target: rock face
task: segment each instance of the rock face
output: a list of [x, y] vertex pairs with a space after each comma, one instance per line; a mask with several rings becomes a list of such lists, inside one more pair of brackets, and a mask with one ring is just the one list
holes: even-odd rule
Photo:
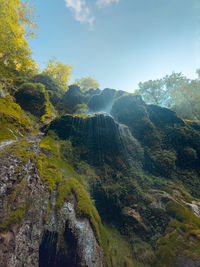
[[105, 112], [110, 113], [112, 106], [115, 100], [124, 94], [126, 92], [121, 91], [117, 91], [113, 89], [106, 88], [101, 92], [102, 93], [98, 92], [92, 96], [91, 97], [88, 102], [88, 106], [90, 111], [93, 112]]
[[89, 266], [102, 267], [107, 266], [102, 250], [99, 246], [97, 242], [89, 222], [86, 218], [77, 218], [75, 208], [76, 204], [76, 200], [74, 195], [70, 195], [69, 199], [63, 205], [61, 209], [57, 215], [51, 213], [48, 221], [45, 227], [45, 231], [43, 237], [42, 243], [40, 245], [40, 266], [78, 266], [82, 267]]
[[[0, 260], [0, 266], [38, 266], [39, 260], [39, 245], [43, 230], [43, 219], [45, 215], [47, 207], [48, 193], [45, 187], [37, 173], [34, 163], [29, 159], [24, 164], [21, 159], [9, 151], [2, 151], [0, 157], [0, 167], [1, 205], [0, 215], [1, 219], [1, 230], [0, 235], [1, 239], [0, 248], [1, 253]], [[36, 143], [32, 148], [35, 153], [38, 153], [38, 144]], [[20, 171], [15, 170], [21, 166]]]
[[184, 122], [176, 116], [174, 112], [168, 109], [153, 105], [146, 105], [142, 99], [140, 95], [133, 95], [129, 96], [123, 96], [116, 100], [112, 108], [111, 113], [116, 120], [128, 126], [130, 129], [134, 137], [138, 139], [143, 145], [153, 147], [151, 146], [157, 145], [158, 139], [158, 131], [164, 127], [174, 126], [176, 124], [184, 126]]
[[64, 140], [68, 139], [72, 140], [73, 145], [80, 147], [81, 158], [87, 160], [91, 164], [98, 166], [101, 166], [106, 163], [109, 164], [115, 168], [121, 168], [125, 167], [128, 162], [128, 157], [136, 160], [141, 159], [142, 155], [142, 150], [136, 140], [132, 137], [127, 128], [116, 123], [112, 117], [107, 115], [101, 114], [95, 114], [97, 115], [82, 117], [80, 116], [66, 115], [53, 121], [45, 131], [51, 130], [55, 131], [59, 138]]
[[[64, 201], [60, 210], [57, 210], [55, 206], [57, 191], [50, 193], [46, 186], [40, 177], [33, 159], [30, 155], [24, 159], [16, 152], [23, 148], [19, 143], [17, 148], [12, 144], [0, 153], [0, 187], [1, 191], [0, 200], [1, 207], [0, 212], [0, 266], [4, 267], [23, 266], [31, 267], [42, 266], [82, 266], [107, 266], [104, 254], [97, 241], [90, 224], [87, 218], [78, 218], [76, 214], [76, 197], [72, 194]], [[32, 152], [36, 158], [41, 152], [39, 146], [39, 140], [29, 140], [25, 147], [27, 153]]]
[[16, 92], [15, 97], [17, 101], [24, 110], [28, 111], [32, 114], [36, 116], [42, 116], [45, 112], [45, 107], [46, 99], [45, 95], [44, 90], [45, 87], [41, 84], [25, 83], [27, 84], [22, 85], [22, 88], [18, 91]]
[[[17, 266], [64, 267], [84, 267], [153, 266], [188, 267], [199, 266], [200, 230], [200, 139], [199, 130], [177, 117], [174, 112], [154, 105], [146, 105], [140, 96], [112, 90], [81, 92], [77, 86], [70, 88], [62, 100], [56, 101], [65, 105], [61, 110], [73, 113], [78, 105], [86, 105], [87, 100], [91, 111], [111, 110], [111, 114], [74, 114], [61, 116], [51, 120], [49, 124], [41, 120], [42, 130], [36, 134], [22, 109], [10, 97], [0, 98], [0, 120], [2, 128], [0, 134], [0, 266], [5, 267]], [[110, 231], [108, 238], [102, 220]]]
[[59, 105], [61, 105], [64, 111], [68, 113], [72, 113], [75, 112], [77, 103], [78, 104], [83, 104], [85, 99], [83, 94], [80, 89], [77, 85], [71, 85], [68, 90], [64, 95]]

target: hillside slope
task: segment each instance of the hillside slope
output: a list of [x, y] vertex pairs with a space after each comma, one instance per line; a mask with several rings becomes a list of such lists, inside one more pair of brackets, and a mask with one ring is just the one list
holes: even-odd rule
[[[47, 89], [42, 85], [26, 83], [15, 95], [17, 102], [8, 94], [0, 97], [0, 187], [1, 191], [0, 228], [0, 266], [7, 266], [145, 266], [200, 266], [200, 135], [197, 122], [185, 122], [170, 110], [153, 105], [146, 105], [140, 96], [108, 89], [101, 91], [90, 90], [84, 93], [77, 87], [72, 87], [63, 95]], [[56, 93], [56, 102], [52, 101]]]

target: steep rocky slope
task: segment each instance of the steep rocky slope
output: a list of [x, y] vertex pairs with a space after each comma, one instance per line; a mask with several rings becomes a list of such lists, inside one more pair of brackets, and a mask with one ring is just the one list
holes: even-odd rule
[[[139, 96], [108, 89], [102, 92], [92, 90], [83, 94], [79, 88], [71, 88], [65, 95], [57, 96], [56, 104], [50, 101], [54, 93], [49, 94], [52, 88], [47, 89], [32, 85], [28, 90], [23, 89], [30, 85], [25, 84], [16, 95], [17, 102], [28, 112], [29, 118], [11, 96], [0, 97], [0, 120], [1, 124], [0, 143], [0, 199], [1, 203], [0, 216], [0, 266], [139, 266], [200, 266], [200, 151], [200, 137], [197, 123], [187, 123], [177, 117], [174, 112], [154, 105], [146, 105]], [[39, 105], [37, 115], [31, 106], [32, 101], [36, 101], [38, 94], [42, 95], [42, 113]], [[79, 105], [84, 105], [89, 110], [88, 114], [75, 114]], [[92, 111], [110, 111], [110, 114], [100, 113], [91, 115]], [[35, 82], [41, 81], [41, 76]], [[55, 118], [56, 114], [61, 114]]]
[[[19, 137], [16, 136], [12, 143], [5, 134], [5, 141], [1, 140], [0, 163], [0, 171], [1, 205], [0, 216], [1, 220], [0, 225], [0, 266], [98, 266], [107, 266], [107, 261], [104, 253], [100, 245], [105, 248], [107, 245], [106, 236], [98, 214], [87, 193], [81, 184], [70, 176], [80, 176], [69, 166], [65, 166], [61, 169], [62, 162], [57, 145], [51, 148], [51, 143], [48, 147], [48, 141], [36, 132], [31, 131], [31, 125], [28, 132], [23, 134], [18, 131]], [[15, 108], [16, 116], [22, 113], [22, 109], [9, 99], [10, 106]], [[1, 109], [1, 116], [4, 118], [7, 114], [7, 109]], [[4, 131], [9, 131], [10, 124], [4, 125], [1, 124]], [[68, 175], [63, 174], [68, 171]], [[4, 102], [5, 98], [0, 100]]]

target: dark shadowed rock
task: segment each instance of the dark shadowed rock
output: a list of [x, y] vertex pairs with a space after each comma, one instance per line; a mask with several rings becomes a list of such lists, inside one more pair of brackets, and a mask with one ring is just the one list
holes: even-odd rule
[[60, 102], [59, 103], [57, 108], [60, 110], [62, 110], [66, 113], [71, 113], [75, 112], [76, 108], [76, 105], [81, 104], [83, 104], [85, 99], [83, 92], [81, 91], [79, 86], [75, 85], [71, 85], [68, 90], [64, 95]]
[[15, 97], [17, 102], [24, 110], [28, 111], [32, 114], [39, 117], [43, 115], [45, 112], [45, 107], [46, 99], [44, 91], [44, 85], [37, 83], [26, 83], [21, 86], [21, 89], [16, 92]]
[[116, 99], [125, 93], [122, 91], [117, 91], [114, 89], [105, 88], [101, 93], [95, 94], [91, 97], [88, 103], [88, 106], [91, 112], [98, 112], [103, 111], [109, 113], [111, 109], [115, 99]]
[[98, 166], [101, 166], [105, 163], [110, 164], [116, 168], [120, 168], [125, 167], [128, 163], [128, 159], [133, 159], [137, 160], [141, 159], [143, 152], [136, 140], [132, 136], [130, 132], [126, 126], [122, 126], [115, 122], [111, 116], [100, 114], [92, 116], [86, 116], [85, 118], [80, 116], [66, 115], [52, 121], [48, 127], [46, 131], [51, 130], [55, 131], [58, 136], [62, 139], [68, 139], [72, 140], [73, 145], [80, 148], [81, 157], [89, 162]]

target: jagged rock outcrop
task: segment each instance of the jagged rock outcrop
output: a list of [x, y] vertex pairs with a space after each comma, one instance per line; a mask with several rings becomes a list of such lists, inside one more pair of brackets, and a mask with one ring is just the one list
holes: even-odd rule
[[[68, 266], [72, 267], [99, 266], [135, 266], [142, 264], [146, 266], [183, 266], [183, 258], [185, 266], [198, 266], [200, 259], [199, 251], [200, 243], [200, 206], [199, 195], [200, 181], [199, 177], [200, 147], [200, 138], [198, 129], [178, 118], [174, 112], [154, 105], [146, 105], [138, 95], [118, 93], [114, 90], [106, 90], [101, 92], [93, 104], [101, 111], [105, 95], [108, 99], [103, 108], [112, 106], [112, 116], [104, 114], [74, 114], [58, 117], [47, 124], [47, 120], [41, 120], [43, 134], [34, 131], [29, 120], [11, 96], [0, 98], [0, 120], [2, 128], [0, 135], [0, 256], [0, 266]], [[96, 98], [94, 91], [82, 94], [79, 88], [71, 89], [65, 94], [67, 104], [65, 111], [74, 112], [79, 104], [84, 105], [89, 99]], [[106, 223], [110, 235], [103, 228], [102, 221]], [[52, 107], [50, 102], [45, 108], [46, 113]]]
[[40, 176], [34, 158], [38, 157], [41, 152], [39, 144], [40, 139], [29, 139], [23, 144], [13, 144], [9, 145], [1, 151], [0, 156], [0, 229], [0, 266], [4, 267], [23, 266], [50, 266], [82, 266], [80, 267], [89, 266], [108, 266], [103, 251], [96, 238], [90, 223], [86, 217], [78, 218], [76, 212], [76, 199], [73, 193], [63, 201], [61, 209], [56, 209], [56, 201], [57, 193], [56, 189], [51, 193]]
[[158, 132], [164, 128], [171, 126], [173, 127], [176, 124], [183, 126], [186, 124], [182, 120], [178, 118], [174, 112], [168, 109], [153, 105], [146, 105], [145, 103], [139, 95], [129, 95], [121, 97], [115, 101], [112, 108], [111, 113], [117, 121], [126, 125], [129, 127], [134, 137], [136, 137], [143, 145], [152, 147], [153, 146], [158, 146], [159, 140], [160, 142]]
[[117, 91], [113, 89], [107, 88], [100, 92], [97, 92], [89, 99], [88, 104], [87, 102], [90, 111], [93, 112], [105, 112], [110, 113], [112, 106], [115, 100], [124, 94], [126, 93], [122, 91]]
[[73, 194], [69, 196], [68, 201], [65, 201], [62, 207], [58, 213], [51, 211], [47, 222], [44, 227], [44, 232], [42, 241], [40, 245], [40, 253], [39, 266], [58, 266], [83, 267], [87, 266], [102, 267], [106, 267], [107, 265], [104, 254], [97, 241], [94, 234], [88, 219], [84, 218], [77, 218], [76, 211], [76, 207], [77, 203], [74, 195]]
[[76, 106], [79, 104], [81, 104], [85, 103], [85, 98], [84, 93], [80, 90], [79, 86], [75, 85], [71, 85], [68, 90], [63, 96], [61, 100], [58, 104], [58, 109], [61, 110], [62, 110], [62, 112], [73, 114], [76, 110]]
[[[0, 183], [1, 193], [0, 197], [1, 205], [0, 216], [1, 220], [0, 227], [0, 238], [1, 236], [0, 249], [1, 253], [0, 260], [0, 266], [38, 266], [39, 260], [39, 245], [43, 230], [43, 220], [46, 213], [48, 202], [48, 193], [46, 188], [39, 177], [34, 164], [29, 157], [25, 163], [23, 159], [15, 154], [15, 149], [12, 153], [12, 146], [2, 151], [0, 155]], [[34, 153], [38, 153], [38, 143], [30, 144], [30, 148]]]

